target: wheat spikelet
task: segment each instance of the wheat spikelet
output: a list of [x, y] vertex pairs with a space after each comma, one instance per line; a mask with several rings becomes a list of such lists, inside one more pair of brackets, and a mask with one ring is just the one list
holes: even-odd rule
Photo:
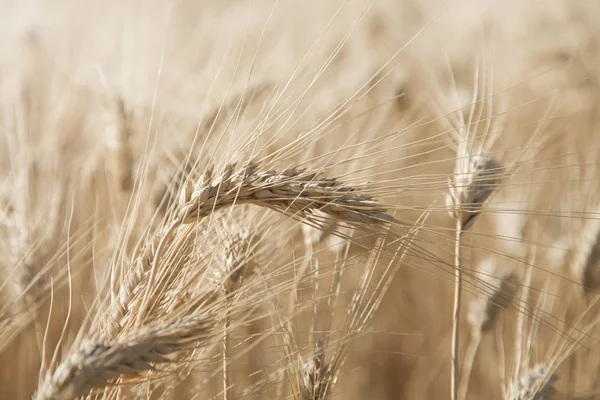
[[[183, 248], [188, 247], [193, 233], [193, 227], [177, 231], [175, 226], [172, 225], [166, 229], [158, 231], [147, 245], [142, 248], [125, 278], [122, 284], [118, 289], [117, 297], [112, 306], [111, 316], [106, 327], [109, 337], [115, 336], [125, 326], [133, 320], [129, 312], [135, 309], [140, 303], [139, 297], [143, 296], [143, 292], [144, 284], [149, 284], [148, 279], [150, 279], [151, 267], [165, 261], [160, 255], [157, 256], [160, 246], [168, 247], [173, 241], [178, 233], [176, 245]], [[184, 265], [187, 260], [185, 258], [175, 259], [171, 255], [172, 266], [174, 268]], [[137, 302], [133, 301], [138, 298]], [[169, 259], [168, 255], [165, 259]]]

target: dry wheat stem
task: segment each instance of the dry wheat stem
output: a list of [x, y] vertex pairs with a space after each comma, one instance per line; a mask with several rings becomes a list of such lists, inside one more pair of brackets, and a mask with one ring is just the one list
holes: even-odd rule
[[461, 300], [462, 278], [462, 272], [460, 264], [460, 243], [462, 232], [462, 221], [457, 218], [456, 223], [455, 252], [454, 262], [455, 272], [454, 299], [453, 304], [453, 316], [452, 339], [451, 358], [452, 356], [451, 373], [451, 398], [454, 400], [458, 400], [458, 382], [459, 360], [458, 354], [459, 348], [459, 324]]
[[214, 335], [215, 322], [212, 318], [196, 315], [170, 321], [165, 321], [125, 333], [117, 338], [108, 340], [95, 339], [85, 342], [72, 353], [52, 372], [47, 373], [34, 398], [38, 400], [61, 400], [73, 399], [95, 388], [102, 388], [122, 378], [141, 379], [145, 374], [155, 370], [154, 364], [166, 364], [176, 362], [168, 357], [174, 353], [191, 348], [209, 346]]
[[454, 175], [449, 181], [449, 190], [446, 196], [446, 202], [450, 209], [449, 213], [455, 219], [454, 266], [455, 270], [451, 356], [451, 400], [458, 400], [459, 360], [459, 333], [461, 298], [462, 282], [462, 271], [460, 263], [460, 252], [462, 231], [471, 227], [500, 180], [497, 172], [502, 170], [497, 163], [488, 156], [476, 155], [471, 155], [472, 145], [466, 139], [458, 143], [458, 157]]
[[228, 358], [229, 336], [230, 317], [228, 314], [225, 318], [224, 327], [222, 346], [222, 357], [223, 379], [223, 399], [226, 400], [229, 398], [229, 386], [227, 370], [228, 368]]
[[225, 252], [223, 256], [223, 266], [215, 274], [216, 281], [220, 284], [226, 298], [227, 308], [223, 329], [222, 354], [222, 361], [223, 399], [226, 400], [231, 397], [229, 394], [230, 387], [228, 373], [230, 314], [232, 294], [240, 288], [249, 275], [253, 272], [255, 261], [255, 253], [256, 237], [247, 229], [243, 229], [231, 236], [225, 248]]

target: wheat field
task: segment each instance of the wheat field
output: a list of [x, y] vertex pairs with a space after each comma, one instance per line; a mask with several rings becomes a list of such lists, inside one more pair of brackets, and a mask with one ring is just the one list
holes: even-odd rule
[[600, 126], [597, 115], [600, 98], [600, 3], [589, 0], [306, 0], [302, 1], [248, 0], [0, 0], [0, 399], [309, 399], [475, 399], [600, 399]]

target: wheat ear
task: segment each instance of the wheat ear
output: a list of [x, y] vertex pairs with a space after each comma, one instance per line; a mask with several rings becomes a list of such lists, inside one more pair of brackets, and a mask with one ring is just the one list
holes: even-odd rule
[[395, 222], [394, 218], [383, 208], [371, 198], [333, 178], [325, 178], [318, 173], [295, 167], [283, 171], [261, 170], [259, 163], [250, 163], [240, 168], [233, 164], [228, 165], [220, 176], [214, 176], [212, 168], [207, 170], [189, 202], [179, 209], [178, 217], [182, 223], [190, 223], [207, 216], [220, 209], [238, 204], [252, 204], [272, 209], [298, 219], [312, 220], [311, 215], [317, 211], [341, 221], [352, 224], [369, 225], [380, 225], [385, 222]]
[[551, 374], [550, 368], [544, 364], [537, 364], [517, 380], [510, 385], [507, 394], [506, 400], [553, 400], [557, 394], [553, 386], [558, 378], [555, 374]]
[[[217, 211], [224, 208], [242, 204], [252, 204], [268, 208], [305, 221], [312, 221], [315, 226], [321, 227], [320, 219], [312, 217], [316, 213], [324, 214], [346, 223], [368, 227], [396, 221], [387, 211], [371, 198], [346, 185], [334, 178], [326, 178], [317, 173], [298, 168], [292, 168], [279, 172], [271, 170], [260, 170], [258, 163], [251, 163], [237, 169], [235, 164], [229, 164], [221, 175], [215, 176], [213, 168], [208, 168], [193, 190], [189, 180], [180, 192], [179, 206], [172, 221], [159, 231], [154, 236], [140, 251], [134, 262], [133, 270], [119, 291], [117, 306], [113, 313], [110, 329], [112, 336], [124, 325], [128, 312], [132, 307], [132, 299], [139, 290], [141, 283], [148, 279], [147, 289], [152, 286], [156, 269], [151, 267], [158, 263], [171, 246], [175, 244], [181, 247], [194, 232], [185, 226], [199, 221]], [[140, 310], [143, 312], [146, 305], [143, 301]]]
[[147, 372], [154, 370], [153, 364], [173, 362], [167, 357], [181, 350], [210, 345], [214, 335], [215, 320], [209, 317], [195, 315], [143, 327], [126, 333], [116, 339], [108, 340], [97, 339], [84, 343], [73, 353], [52, 373], [47, 373], [34, 398], [38, 400], [62, 400], [73, 399], [95, 388], [101, 388], [120, 378], [140, 379]]
[[334, 384], [333, 380], [335, 379], [331, 366], [325, 360], [325, 355], [323, 345], [319, 344], [315, 350], [314, 355], [304, 362], [301, 362], [300, 373], [300, 394], [302, 400], [327, 400], [331, 398], [331, 394]]

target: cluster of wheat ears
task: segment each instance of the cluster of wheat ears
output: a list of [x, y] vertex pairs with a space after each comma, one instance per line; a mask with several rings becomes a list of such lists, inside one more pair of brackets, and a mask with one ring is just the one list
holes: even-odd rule
[[5, 399], [415, 399], [600, 399], [600, 296], [600, 131], [596, 112], [600, 98], [600, 6], [589, 0], [503, 1], [450, 0], [304, 1], [84, 0], [0, 1], [0, 77], [0, 398]]

